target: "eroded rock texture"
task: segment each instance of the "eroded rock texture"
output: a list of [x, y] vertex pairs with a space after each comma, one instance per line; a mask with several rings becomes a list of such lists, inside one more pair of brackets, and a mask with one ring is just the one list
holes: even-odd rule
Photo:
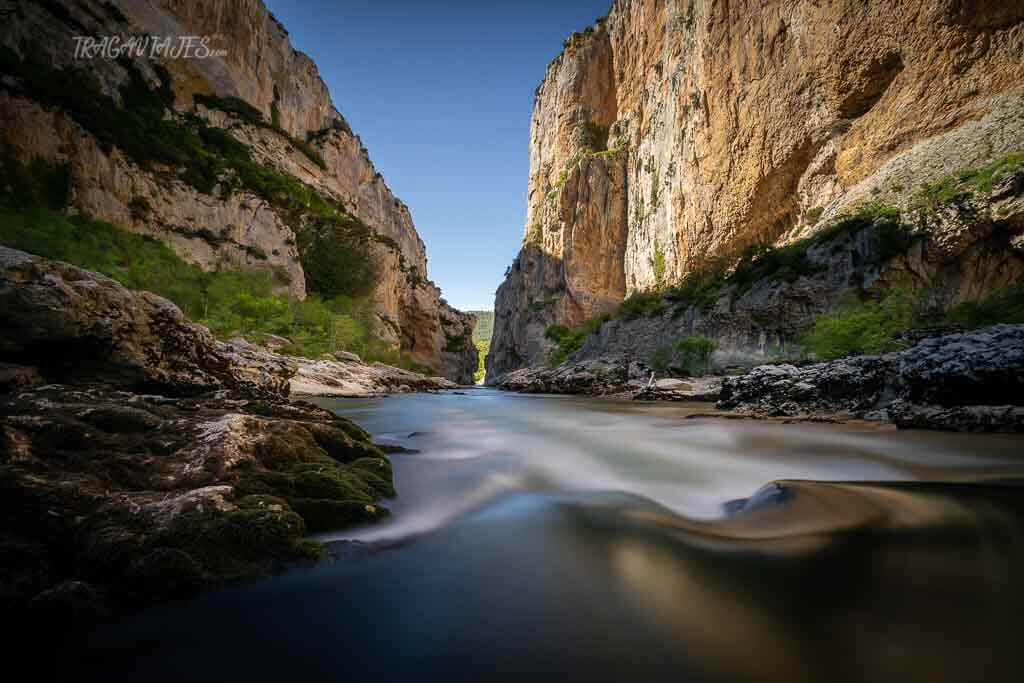
[[921, 0], [905, 3], [842, 1], [823, 3], [807, 1], [616, 0], [608, 16], [581, 34], [573, 34], [538, 86], [531, 126], [528, 213], [523, 248], [497, 294], [495, 331], [488, 363], [488, 379], [496, 382], [508, 370], [543, 362], [548, 349], [542, 331], [553, 322], [571, 326], [592, 315], [610, 310], [627, 295], [668, 285], [717, 257], [735, 255], [751, 245], [779, 244], [812, 232], [869, 198], [903, 206], [920, 186], [1024, 148], [1024, 9], [1018, 3]]
[[[50, 3], [21, 3], [3, 34], [0, 44], [20, 57], [54, 68], [84, 68], [101, 91], [115, 97], [130, 75], [121, 62], [112, 59], [76, 60], [74, 36], [210, 36], [209, 50], [225, 52], [223, 57], [129, 60], [153, 88], [168, 88], [177, 116], [197, 115], [209, 126], [223, 129], [248, 147], [255, 160], [276, 167], [339, 204], [373, 231], [371, 250], [379, 275], [373, 294], [379, 336], [405, 351], [412, 359], [453, 380], [470, 383], [477, 360], [468, 353], [445, 351], [455, 339], [471, 334], [473, 319], [451, 308], [427, 277], [427, 256], [407, 206], [392, 194], [361, 141], [334, 106], [314, 63], [291, 46], [285, 29], [258, 0], [118, 2], [62, 0]], [[141, 168], [131, 157], [101, 140], [65, 112], [26, 96], [15, 79], [0, 79], [0, 147], [23, 162], [35, 158], [69, 164], [71, 179], [70, 207], [161, 240], [185, 258], [209, 270], [224, 266], [270, 267], [287, 274], [293, 295], [306, 296], [306, 281], [296, 242], [297, 218], [246, 190], [201, 192], [162, 169]], [[244, 100], [266, 125], [254, 125], [251, 116], [236, 116], [200, 103], [197, 95]], [[303, 144], [322, 160], [322, 166], [299, 147]]]

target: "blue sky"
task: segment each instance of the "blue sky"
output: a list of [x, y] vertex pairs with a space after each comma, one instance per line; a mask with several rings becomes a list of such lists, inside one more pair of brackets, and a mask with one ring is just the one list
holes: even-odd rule
[[268, 7], [287, 28], [294, 46], [314, 58], [337, 106], [366, 145], [375, 164], [395, 194], [410, 207], [418, 230], [427, 245], [429, 275], [442, 289], [447, 300], [462, 310], [493, 308], [493, 293], [518, 250], [525, 221], [529, 123], [534, 91], [568, 34], [586, 27], [608, 10], [612, 0], [474, 0], [470, 1], [400, 0], [362, 1], [266, 0]]

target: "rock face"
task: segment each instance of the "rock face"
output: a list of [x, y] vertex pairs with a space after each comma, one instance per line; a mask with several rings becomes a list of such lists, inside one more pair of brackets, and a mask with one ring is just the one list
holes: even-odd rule
[[991, 191], [963, 197], [937, 212], [913, 212], [903, 219], [901, 243], [895, 250], [886, 234], [895, 225], [883, 219], [865, 223], [831, 237], [824, 234], [807, 249], [805, 273], [796, 276], [781, 271], [762, 278], [744, 289], [728, 286], [711, 300], [695, 305], [664, 299], [658, 311], [631, 320], [620, 318], [605, 323], [572, 358], [576, 361], [620, 352], [641, 360], [649, 358], [662, 343], [697, 334], [714, 339], [719, 347], [714, 357], [719, 366], [745, 366], [789, 359], [799, 355], [798, 340], [816, 318], [837, 308], [846, 298], [881, 295], [893, 286], [924, 293], [918, 306], [922, 315], [940, 314], [957, 304], [975, 300], [1024, 280], [1024, 253], [1011, 247], [1012, 240], [1024, 235], [1024, 170], [1009, 176]]
[[878, 356], [863, 356], [798, 368], [791, 365], [764, 366], [738, 377], [725, 378], [718, 406], [760, 416], [805, 416], [837, 414], [894, 421], [898, 426], [968, 431], [1024, 432], [1024, 325], [999, 325], [984, 330], [927, 339], [906, 351]]
[[[890, 3], [786, 1], [616, 0], [609, 14], [583, 33], [571, 35], [537, 90], [531, 126], [528, 211], [523, 248], [497, 293], [495, 330], [487, 365], [490, 382], [512, 369], [542, 363], [549, 348], [543, 330], [554, 322], [572, 327], [589, 316], [609, 311], [628, 294], [666, 287], [717, 258], [735, 256], [751, 245], [783, 244], [805, 235], [869, 199], [904, 206], [920, 186], [1024, 148], [1024, 32], [1024, 9], [1017, 3], [920, 0], [894, 5]], [[765, 326], [758, 325], [745, 348], [754, 349]], [[618, 351], [606, 346], [595, 353]]]
[[109, 278], [0, 247], [0, 451], [0, 602], [6, 614], [34, 613], [48, 629], [69, 625], [71, 617], [97, 617], [107, 610], [180, 596], [228, 579], [263, 573], [287, 562], [318, 557], [319, 547], [304, 538], [306, 532], [377, 520], [388, 512], [375, 501], [394, 495], [389, 462], [359, 427], [323, 409], [285, 400], [297, 362], [249, 346], [216, 342], [206, 329], [189, 323], [172, 303], [150, 294], [129, 292]]
[[177, 307], [165, 299], [146, 292], [131, 292], [110, 278], [59, 262], [46, 260], [0, 246], [0, 317], [5, 331], [0, 339], [0, 358], [24, 366], [46, 369], [42, 376], [49, 382], [103, 382], [127, 387], [146, 388], [177, 395], [188, 395], [219, 389], [243, 390], [252, 393], [286, 396], [293, 370], [284, 358], [269, 355], [244, 360], [214, 338], [206, 328], [188, 322]]
[[[392, 194], [361, 142], [335, 108], [312, 60], [292, 48], [286, 31], [259, 0], [116, 2], [58, 0], [19, 7], [0, 41], [1, 46], [55, 68], [82, 68], [84, 64], [102, 92], [114, 97], [130, 75], [116, 59], [75, 60], [75, 36], [209, 36], [211, 56], [132, 60], [152, 87], [167, 87], [177, 116], [195, 115], [208, 126], [224, 129], [247, 147], [255, 160], [283, 171], [337, 204], [372, 230], [371, 254], [379, 275], [373, 294], [378, 336], [407, 353], [413, 360], [459, 382], [473, 373], [477, 359], [444, 350], [474, 324], [471, 318], [451, 308], [428, 279], [425, 246], [416, 231], [408, 208]], [[183, 182], [168, 179], [165, 169], [143, 168], [120, 149], [102, 140], [65, 113], [7, 86], [17, 80], [0, 80], [0, 144], [22, 162], [36, 158], [69, 165], [71, 208], [162, 240], [188, 260], [210, 270], [225, 266], [271, 267], [287, 275], [293, 295], [303, 298], [307, 292], [296, 238], [297, 218], [246, 190], [202, 192]], [[251, 110], [229, 113], [209, 105], [208, 95], [243, 100]]]

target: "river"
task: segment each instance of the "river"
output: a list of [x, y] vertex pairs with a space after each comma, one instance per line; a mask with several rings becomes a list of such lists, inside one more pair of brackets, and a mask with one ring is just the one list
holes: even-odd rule
[[418, 394], [366, 400], [321, 400], [320, 404], [357, 421], [379, 441], [418, 450], [392, 456], [397, 490], [390, 520], [377, 526], [322, 535], [338, 560], [208, 594], [185, 603], [157, 608], [100, 629], [61, 656], [67, 678], [112, 681], [436, 681], [991, 681], [1024, 681], [1024, 497], [1016, 484], [1024, 471], [1024, 439], [1012, 437], [898, 431], [870, 425], [793, 424], [689, 417], [696, 406], [513, 395], [480, 389], [441, 395]]

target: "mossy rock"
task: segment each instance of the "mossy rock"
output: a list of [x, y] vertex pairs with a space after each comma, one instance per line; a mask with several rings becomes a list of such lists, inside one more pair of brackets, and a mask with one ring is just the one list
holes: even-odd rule
[[291, 505], [306, 521], [309, 531], [322, 531], [333, 530], [351, 526], [356, 524], [376, 522], [389, 516], [390, 512], [387, 508], [372, 504], [353, 501], [341, 501], [325, 499], [298, 498], [291, 501]]
[[203, 587], [207, 582], [207, 577], [201, 564], [187, 552], [176, 548], [160, 547], [134, 560], [130, 566], [128, 576], [132, 584], [139, 592], [156, 597], [175, 597], [189, 594]]
[[338, 470], [312, 469], [297, 474], [295, 478], [295, 488], [298, 496], [312, 498], [369, 503], [373, 502], [371, 487], [366, 484], [363, 479], [355, 474]]
[[363, 481], [370, 486], [376, 498], [394, 498], [396, 494], [393, 483], [393, 476], [391, 463], [384, 457], [372, 457], [370, 458], [362, 458], [350, 464], [354, 470], [360, 470], [359, 474]]
[[339, 425], [334, 424], [330, 425], [313, 425], [309, 428], [317, 445], [321, 447], [329, 457], [343, 463], [347, 463], [362, 458], [382, 454], [379, 450], [366, 439], [355, 439], [346, 429], [342, 429]]

